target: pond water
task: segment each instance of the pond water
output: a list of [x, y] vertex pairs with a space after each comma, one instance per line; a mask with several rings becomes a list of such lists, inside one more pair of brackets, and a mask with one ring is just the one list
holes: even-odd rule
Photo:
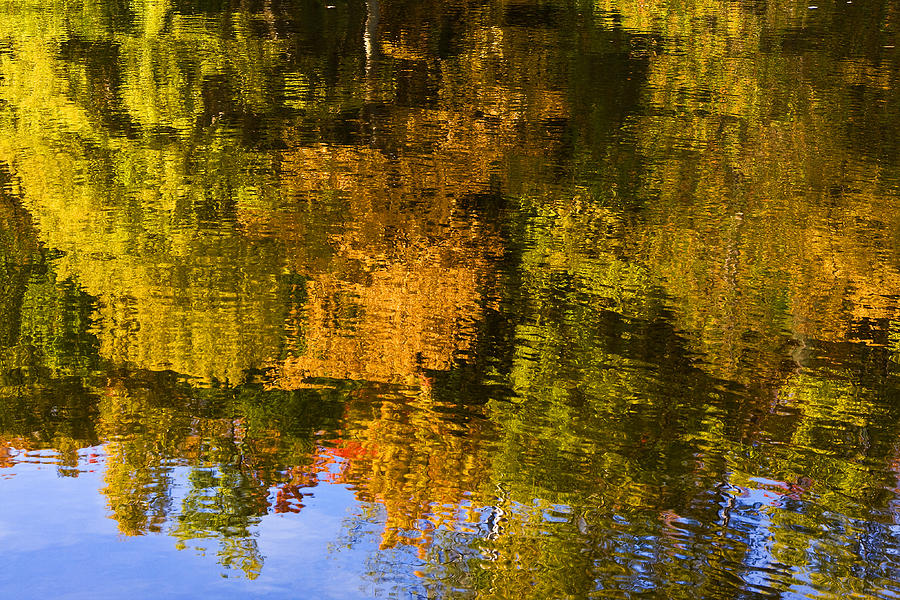
[[900, 598], [900, 52], [900, 6], [887, 0], [224, 0], [0, 0], [0, 548], [0, 597], [13, 599], [222, 598], [576, 599], [587, 598]]

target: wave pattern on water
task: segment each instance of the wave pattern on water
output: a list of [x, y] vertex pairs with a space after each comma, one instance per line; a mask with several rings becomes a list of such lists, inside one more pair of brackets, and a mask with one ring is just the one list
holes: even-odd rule
[[[61, 590], [97, 597], [148, 596], [176, 586], [217, 597], [316, 597], [529, 598], [896, 598], [900, 593], [900, 318], [900, 166], [896, 7], [884, 0], [811, 5], [807, 2], [561, 0], [114, 1], [0, 0], [0, 535], [10, 563], [0, 576], [0, 593], [16, 598], [49, 597]], [[89, 577], [83, 559], [108, 556], [105, 570]]]

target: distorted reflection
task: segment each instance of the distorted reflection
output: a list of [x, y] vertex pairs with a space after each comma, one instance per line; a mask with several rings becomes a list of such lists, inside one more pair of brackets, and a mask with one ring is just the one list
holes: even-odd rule
[[[671, 2], [548, 0], [335, 0], [334, 4], [301, 0], [99, 0], [84, 2], [0, 1], [0, 489], [19, 481], [71, 510], [95, 501], [67, 495], [62, 486], [90, 477], [119, 536], [102, 550], [112, 557], [142, 536], [165, 539], [182, 552], [153, 558], [170, 569], [189, 552], [248, 585], [243, 593], [263, 597], [303, 588], [332, 598], [310, 567], [268, 568], [301, 554], [302, 542], [337, 527], [326, 548], [364, 593], [439, 598], [733, 597], [894, 597], [900, 593], [900, 161], [896, 6], [880, 0], [812, 6], [791, 0]], [[7, 552], [34, 580], [43, 564], [71, 560], [66, 544], [103, 544], [71, 518], [69, 540], [32, 555], [22, 540], [46, 518], [18, 491], [5, 497], [22, 514]], [[165, 581], [124, 557], [93, 581], [102, 597], [115, 597], [111, 582]], [[216, 577], [196, 576], [192, 591], [220, 594]], [[18, 566], [0, 584], [4, 593], [24, 590]]]

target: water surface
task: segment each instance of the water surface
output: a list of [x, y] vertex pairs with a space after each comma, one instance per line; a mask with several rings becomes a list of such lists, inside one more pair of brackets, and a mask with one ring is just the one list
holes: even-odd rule
[[0, 595], [11, 598], [653, 598], [897, 598], [900, 594], [900, 68], [897, 6], [884, 0], [833, 1], [429, 0], [0, 0], [0, 543], [4, 550]]

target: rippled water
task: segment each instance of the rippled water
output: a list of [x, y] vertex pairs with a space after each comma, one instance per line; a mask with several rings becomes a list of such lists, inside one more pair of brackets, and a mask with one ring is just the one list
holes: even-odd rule
[[0, 596], [7, 598], [609, 598], [898, 598], [900, 590], [900, 56], [896, 47], [900, 13], [893, 2], [546, 0], [0, 0], [0, 548]]

